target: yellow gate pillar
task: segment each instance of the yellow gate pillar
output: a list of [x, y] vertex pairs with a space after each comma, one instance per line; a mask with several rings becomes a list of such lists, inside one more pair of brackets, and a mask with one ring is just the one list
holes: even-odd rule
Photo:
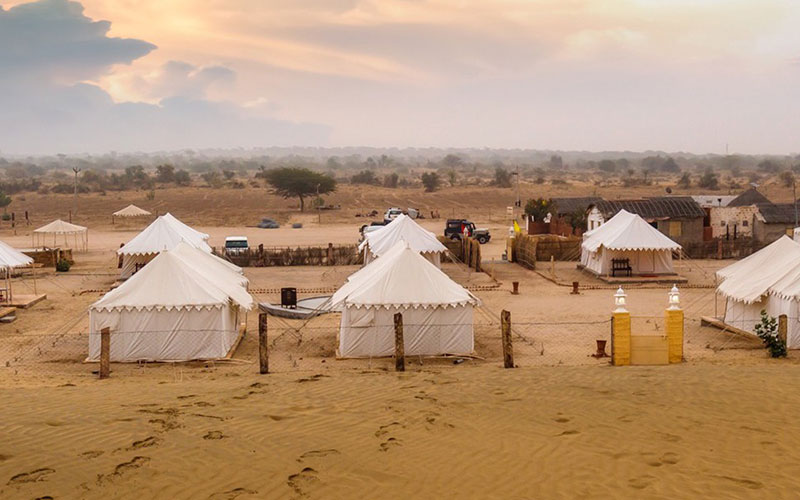
[[665, 312], [665, 321], [668, 340], [668, 355], [669, 363], [679, 363], [683, 361], [684, 329], [684, 313], [680, 306], [680, 302], [679, 291], [675, 285], [669, 293], [669, 306]]
[[612, 319], [613, 323], [612, 334], [612, 364], [615, 366], [625, 366], [631, 364], [631, 319], [630, 314], [626, 308], [626, 295], [620, 286], [614, 297], [616, 308], [613, 313]]

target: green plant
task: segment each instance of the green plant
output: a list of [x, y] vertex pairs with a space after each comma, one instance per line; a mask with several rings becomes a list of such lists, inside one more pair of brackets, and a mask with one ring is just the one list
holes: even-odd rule
[[59, 272], [68, 272], [71, 267], [71, 262], [65, 259], [60, 259], [56, 264], [56, 271]]
[[529, 199], [525, 206], [525, 214], [532, 217], [534, 221], [544, 221], [544, 220], [548, 213], [553, 213], [555, 210], [555, 206], [551, 199], [537, 198], [539, 199]]
[[775, 318], [768, 315], [765, 310], [761, 310], [761, 322], [755, 325], [755, 333], [762, 341], [773, 358], [782, 357], [786, 357], [787, 353], [786, 343], [778, 334], [777, 322]]
[[441, 180], [439, 175], [435, 172], [427, 172], [422, 174], [421, 180], [426, 192], [432, 192], [437, 191], [440, 185]]

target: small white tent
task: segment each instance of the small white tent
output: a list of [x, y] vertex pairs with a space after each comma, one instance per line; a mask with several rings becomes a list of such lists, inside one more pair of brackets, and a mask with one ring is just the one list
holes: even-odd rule
[[787, 348], [800, 348], [800, 245], [787, 236], [783, 237], [759, 251], [717, 272], [717, 277], [723, 281], [716, 290], [727, 300], [723, 317], [724, 323], [745, 331], [754, 332], [755, 325], [760, 322], [760, 314], [762, 310], [774, 317], [784, 314], [788, 316]]
[[652, 275], [673, 274], [672, 252], [682, 249], [680, 245], [670, 239], [639, 216], [621, 209], [616, 215], [600, 226], [584, 234], [582, 244], [581, 263], [586, 270], [598, 275], [610, 275], [612, 268], [612, 259], [628, 259], [632, 270], [632, 274], [648, 274]]
[[5, 284], [4, 288], [0, 288], [0, 301], [8, 303], [12, 302], [12, 295], [10, 283], [10, 274], [12, 269], [22, 267], [33, 265], [34, 260], [30, 257], [1, 241], [0, 242], [0, 270], [4, 279]]
[[32, 234], [34, 248], [41, 248], [50, 243], [50, 237], [52, 236], [53, 247], [57, 245], [59, 236], [62, 236], [65, 245], [74, 245], [75, 251], [84, 251], [88, 250], [88, 228], [58, 219], [46, 225], [34, 230]]
[[172, 249], [180, 243], [184, 242], [207, 253], [211, 253], [211, 248], [207, 242], [209, 235], [195, 230], [168, 213], [159, 217], [116, 252], [123, 257], [120, 278], [125, 279], [130, 277], [161, 252]]
[[419, 253], [425, 258], [438, 267], [440, 267], [442, 254], [446, 253], [447, 249], [437, 238], [433, 233], [423, 228], [412, 219], [404, 214], [400, 214], [391, 222], [379, 230], [366, 234], [364, 240], [360, 245], [358, 249], [364, 253], [364, 263], [368, 264], [373, 260], [387, 252], [401, 240], [407, 242], [411, 248]]
[[112, 214], [112, 223], [114, 217], [134, 217], [147, 216], [151, 215], [151, 213], [132, 204], [131, 204], [126, 207], [117, 211]]
[[89, 308], [90, 335], [89, 340], [89, 359], [98, 360], [100, 348], [100, 330], [107, 327], [111, 330], [111, 361], [155, 360], [168, 361], [224, 358], [237, 342], [241, 310], [251, 310], [255, 302], [247, 291], [241, 275], [230, 269], [223, 269], [214, 256], [195, 249], [178, 248], [158, 255], [143, 269], [117, 288], [109, 292]]
[[344, 358], [390, 356], [394, 351], [393, 315], [398, 312], [403, 313], [405, 354], [412, 355], [468, 354], [474, 350], [473, 324], [473, 308], [480, 303], [477, 298], [450, 278], [406, 243], [401, 241], [379, 259], [356, 273], [334, 294], [327, 307], [342, 310], [337, 355]]

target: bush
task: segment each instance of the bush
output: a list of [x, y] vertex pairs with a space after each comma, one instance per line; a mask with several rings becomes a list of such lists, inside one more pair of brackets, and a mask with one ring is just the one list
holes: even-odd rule
[[64, 259], [60, 259], [56, 264], [56, 271], [59, 272], [67, 272], [71, 269], [71, 264], [68, 260]]
[[787, 348], [785, 342], [779, 337], [777, 329], [777, 322], [775, 318], [768, 315], [765, 310], [761, 310], [761, 322], [755, 325], [755, 333], [762, 341], [769, 352], [771, 357], [775, 358], [780, 357], [786, 357], [787, 353]]
[[552, 213], [555, 212], [555, 206], [551, 199], [537, 198], [539, 199], [529, 199], [526, 203], [524, 210], [525, 214], [532, 217], [534, 221], [540, 222], [544, 220], [548, 213]]

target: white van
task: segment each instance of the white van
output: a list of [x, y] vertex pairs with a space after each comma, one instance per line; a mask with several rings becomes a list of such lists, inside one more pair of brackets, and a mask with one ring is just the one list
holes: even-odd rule
[[231, 255], [237, 255], [245, 253], [249, 250], [249, 245], [247, 237], [243, 236], [232, 236], [226, 237], [225, 244], [225, 253]]

